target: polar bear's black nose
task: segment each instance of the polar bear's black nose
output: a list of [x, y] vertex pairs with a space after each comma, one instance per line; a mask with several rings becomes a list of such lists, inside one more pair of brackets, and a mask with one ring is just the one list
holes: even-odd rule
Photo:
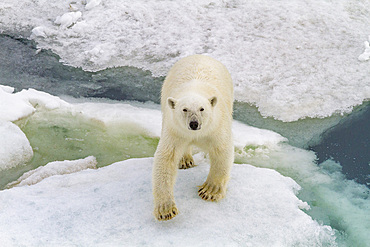
[[198, 126], [198, 122], [196, 121], [191, 121], [189, 124], [190, 128], [193, 130], [197, 130]]

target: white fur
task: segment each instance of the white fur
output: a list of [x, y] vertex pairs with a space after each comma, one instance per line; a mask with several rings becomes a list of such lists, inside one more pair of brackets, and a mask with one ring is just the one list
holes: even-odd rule
[[190, 152], [194, 144], [209, 154], [211, 166], [206, 182], [201, 186], [198, 193], [204, 200], [218, 201], [224, 197], [231, 167], [233, 163], [233, 146], [231, 130], [233, 102], [233, 84], [229, 73], [224, 65], [212, 58], [202, 55], [194, 55], [179, 60], [170, 70], [164, 82], [162, 89], [161, 102], [163, 118], [161, 138], [154, 157], [153, 178], [153, 189], [155, 209], [154, 214], [158, 220], [169, 220], [179, 213], [174, 201], [173, 190], [177, 172], [177, 168], [189, 168], [195, 165]]

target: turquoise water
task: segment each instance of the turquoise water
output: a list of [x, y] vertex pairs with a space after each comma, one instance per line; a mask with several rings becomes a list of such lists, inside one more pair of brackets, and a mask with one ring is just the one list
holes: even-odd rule
[[15, 180], [19, 177], [26, 171], [45, 165], [50, 162], [55, 161], [71, 160], [82, 159], [88, 156], [92, 156], [96, 157], [98, 163], [98, 167], [106, 166], [116, 162], [134, 158], [152, 157], [156, 149], [159, 139], [147, 136], [144, 130], [129, 124], [113, 124], [108, 127], [98, 121], [94, 121], [79, 114], [71, 114], [56, 110], [54, 111], [41, 111], [37, 112], [31, 116], [15, 122], [26, 135], [31, 145], [34, 154], [30, 162], [23, 166], [18, 166], [14, 168], [0, 172], [0, 189], [2, 189], [9, 183]]

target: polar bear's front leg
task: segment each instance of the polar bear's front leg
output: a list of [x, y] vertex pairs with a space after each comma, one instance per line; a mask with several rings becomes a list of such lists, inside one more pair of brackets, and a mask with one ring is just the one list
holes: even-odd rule
[[233, 146], [228, 144], [228, 147], [218, 148], [216, 147], [209, 151], [211, 167], [206, 181], [200, 188], [198, 192], [199, 195], [202, 199], [212, 201], [218, 201], [225, 197], [226, 193], [226, 189], [230, 174], [230, 172], [234, 159]]
[[179, 160], [181, 155], [180, 148], [175, 148], [175, 145], [166, 145], [160, 141], [156, 152], [154, 158], [153, 175], [152, 179], [153, 185], [154, 205], [155, 203], [154, 214], [157, 220], [168, 220], [174, 217], [178, 214], [178, 210], [175, 203], [173, 192], [173, 190], [176, 178]]

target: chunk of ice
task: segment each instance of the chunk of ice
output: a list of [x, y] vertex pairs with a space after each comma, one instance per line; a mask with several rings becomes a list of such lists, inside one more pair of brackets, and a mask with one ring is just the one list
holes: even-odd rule
[[46, 178], [57, 175], [61, 175], [74, 173], [82, 170], [89, 169], [97, 169], [97, 162], [95, 156], [90, 156], [83, 159], [76, 160], [70, 161], [68, 160], [51, 162], [44, 166], [39, 167], [24, 174], [17, 180], [7, 185], [7, 188], [23, 186], [28, 185], [32, 185], [38, 183]]
[[87, 3], [85, 7], [86, 10], [90, 10], [94, 8], [99, 5], [100, 5], [101, 1], [102, 0], [87, 0]]
[[0, 89], [0, 120], [7, 121], [15, 121], [20, 119], [26, 117], [31, 114], [36, 110], [35, 107], [44, 107], [50, 110], [58, 108], [69, 108], [70, 104], [62, 100], [58, 97], [50, 95], [50, 94], [32, 89], [24, 90], [20, 92], [16, 93], [12, 93], [13, 91], [11, 87], [2, 86]]
[[33, 155], [33, 151], [28, 140], [26, 136], [20, 129], [18, 126], [10, 122], [5, 122], [0, 120], [0, 171], [6, 169], [12, 168], [19, 165], [23, 165], [31, 159]]
[[22, 175], [18, 180], [11, 183], [7, 185], [7, 188], [23, 186], [36, 184], [45, 179], [46, 178], [57, 175], [61, 175], [68, 174], [80, 171], [87, 169], [96, 169], [97, 162], [95, 156], [89, 156], [84, 159], [74, 160], [55, 161], [49, 163], [44, 166], [41, 166]]
[[76, 24], [77, 20], [81, 18], [82, 14], [80, 11], [76, 11], [78, 12], [69, 12], [57, 17], [54, 23], [59, 25], [64, 28], [66, 28], [71, 27], [75, 22]]
[[362, 61], [366, 61], [370, 59], [370, 44], [369, 46], [370, 39], [370, 35], [369, 35], [368, 39], [369, 40], [364, 42], [365, 50], [358, 58], [358, 60]]
[[295, 195], [299, 187], [292, 179], [283, 176], [274, 170], [253, 167], [249, 165], [235, 165], [233, 168], [226, 198], [218, 203], [203, 201], [197, 194], [197, 185], [203, 184], [209, 169], [208, 162], [199, 156], [195, 157], [199, 166], [188, 170], [180, 170], [174, 192], [180, 214], [169, 222], [157, 222], [152, 214], [153, 208], [151, 182], [152, 158], [128, 160], [95, 170], [87, 170], [69, 175], [55, 176], [35, 185], [0, 191], [0, 240], [11, 245], [93, 245], [162, 246], [336, 246], [334, 232], [329, 226], [319, 224], [300, 209], [303, 204]]

